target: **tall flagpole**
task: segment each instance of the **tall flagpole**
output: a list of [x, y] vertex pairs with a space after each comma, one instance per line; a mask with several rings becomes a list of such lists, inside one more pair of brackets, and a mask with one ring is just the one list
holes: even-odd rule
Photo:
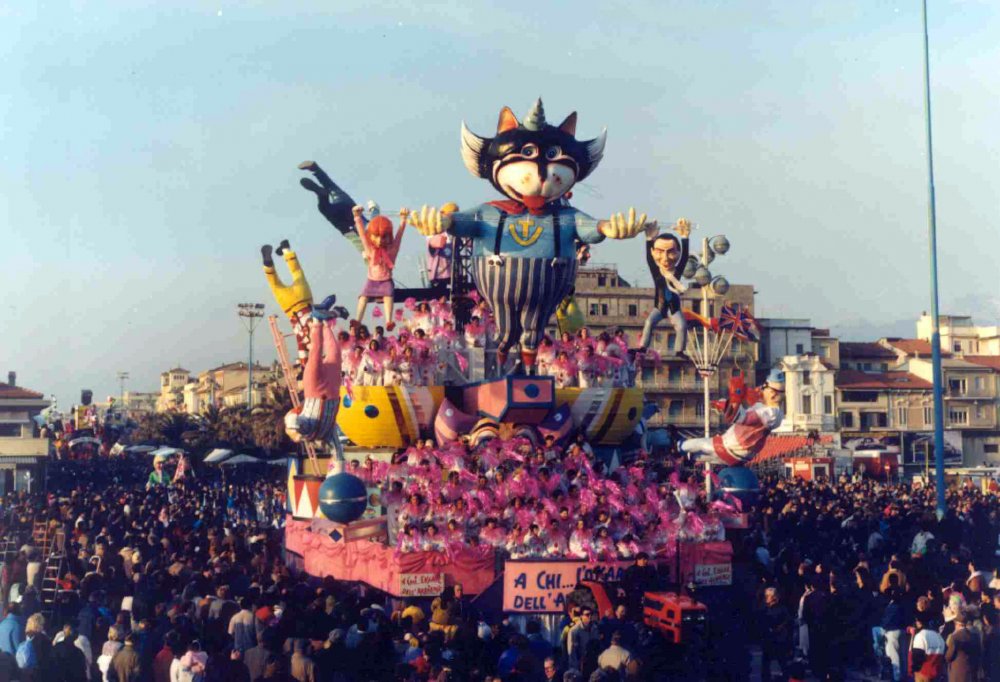
[[927, 14], [927, 0], [922, 0], [924, 39], [924, 78], [929, 202], [928, 206], [931, 292], [931, 319], [932, 329], [931, 340], [933, 375], [934, 439], [936, 482], [936, 513], [939, 520], [945, 516], [946, 508], [944, 473], [944, 437], [943, 378], [941, 358], [939, 322], [936, 232], [936, 210], [932, 134], [932, 118], [930, 84], [928, 23]]

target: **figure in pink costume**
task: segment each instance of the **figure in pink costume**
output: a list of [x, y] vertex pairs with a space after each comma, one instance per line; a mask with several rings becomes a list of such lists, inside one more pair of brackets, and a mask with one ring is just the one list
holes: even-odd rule
[[303, 378], [304, 398], [301, 406], [286, 413], [285, 422], [286, 432], [293, 441], [333, 441], [336, 456], [331, 458], [330, 473], [338, 473], [343, 470], [343, 456], [342, 445], [336, 435], [335, 427], [340, 398], [342, 353], [336, 332], [330, 322], [314, 319], [310, 324], [310, 352], [307, 358]]
[[408, 213], [406, 209], [400, 210], [400, 228], [394, 237], [392, 222], [384, 216], [376, 216], [365, 225], [362, 217], [364, 208], [356, 205], [353, 209], [356, 229], [362, 244], [365, 258], [367, 262], [367, 280], [358, 299], [357, 317], [353, 324], [358, 326], [362, 323], [369, 299], [373, 298], [381, 299], [384, 309], [384, 315], [387, 322], [386, 329], [391, 332], [395, 326], [393, 318], [393, 298], [394, 292], [393, 271], [407, 222]]
[[781, 407], [784, 391], [784, 378], [773, 374], [765, 384], [761, 393], [761, 401], [741, 412], [725, 433], [709, 438], [689, 439], [683, 443], [681, 448], [684, 452], [698, 455], [700, 459], [714, 461], [731, 467], [746, 464], [761, 451], [770, 432], [780, 424], [784, 416]]

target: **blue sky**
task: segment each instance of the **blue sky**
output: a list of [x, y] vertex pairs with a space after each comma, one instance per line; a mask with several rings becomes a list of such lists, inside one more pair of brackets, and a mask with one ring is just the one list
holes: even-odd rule
[[[246, 356], [246, 336], [234, 312], [237, 301], [260, 301], [278, 313], [260, 271], [258, 246], [288, 237], [297, 249], [317, 296], [335, 291], [351, 308], [365, 273], [360, 259], [315, 211], [312, 197], [298, 186], [297, 162], [314, 157], [358, 200], [374, 198], [387, 210], [453, 200], [464, 207], [497, 197], [489, 185], [468, 175], [458, 154], [459, 123], [491, 135], [500, 107], [510, 105], [520, 117], [539, 94], [553, 120], [577, 109], [581, 137], [609, 130], [606, 158], [573, 202], [596, 217], [634, 206], [666, 222], [687, 215], [708, 233], [726, 232], [734, 248], [714, 269], [734, 282], [755, 284], [761, 316], [801, 316], [856, 336], [913, 332], [912, 321], [928, 306], [926, 184], [919, 2], [858, 1], [542, 3], [535, 7], [504, 2], [53, 2], [0, 4], [0, 266], [6, 284], [0, 307], [0, 376], [14, 368], [22, 384], [55, 395], [67, 407], [85, 386], [101, 396], [117, 392], [116, 371], [128, 370], [132, 390], [156, 390], [159, 372], [179, 363], [194, 371]], [[1000, 96], [1000, 4], [959, 0], [930, 3], [942, 311], [998, 317], [1000, 142], [994, 117]], [[620, 263], [626, 277], [646, 282], [636, 243], [605, 243], [595, 249], [595, 261]], [[415, 284], [422, 240], [409, 234], [396, 279]], [[254, 347], [265, 360], [273, 357], [269, 336], [261, 332]]]

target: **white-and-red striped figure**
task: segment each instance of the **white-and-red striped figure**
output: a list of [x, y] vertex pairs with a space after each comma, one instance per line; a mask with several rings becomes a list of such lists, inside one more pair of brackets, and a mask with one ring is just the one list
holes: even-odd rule
[[310, 345], [312, 350], [307, 358], [303, 378], [304, 397], [301, 407], [289, 411], [285, 418], [286, 432], [293, 441], [298, 442], [303, 439], [317, 441], [332, 439], [339, 453], [339, 440], [335, 435], [334, 430], [340, 398], [342, 354], [336, 332], [329, 322], [314, 320], [310, 324]]
[[683, 443], [681, 449], [687, 453], [695, 454], [704, 459], [713, 459], [722, 464], [733, 466], [746, 464], [761, 451], [770, 432], [780, 424], [784, 416], [780, 405], [784, 392], [783, 380], [769, 378], [762, 390], [762, 401], [755, 404], [740, 413], [734, 422], [723, 434], [708, 438], [689, 439]]

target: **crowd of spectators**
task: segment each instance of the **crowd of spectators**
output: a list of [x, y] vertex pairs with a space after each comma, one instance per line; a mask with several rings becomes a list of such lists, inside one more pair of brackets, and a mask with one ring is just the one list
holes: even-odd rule
[[[567, 613], [559, 630], [530, 617], [507, 618], [453, 587], [434, 600], [396, 600], [365, 586], [291, 572], [282, 557], [283, 485], [280, 474], [219, 475], [199, 468], [177, 485], [148, 485], [149, 458], [127, 457], [113, 460], [52, 462], [47, 494], [7, 495], [2, 506], [3, 538], [19, 537], [25, 546], [4, 557], [0, 585], [5, 617], [0, 622], [0, 680], [159, 682], [378, 680], [563, 680], [750, 679], [750, 646], [761, 647], [763, 678], [836, 680], [861, 672], [896, 680], [996, 680], [1000, 667], [1000, 576], [996, 573], [1000, 511], [998, 497], [967, 485], [948, 492], [949, 514], [936, 520], [933, 491], [868, 480], [804, 481], [764, 478], [749, 532], [735, 535], [734, 582], [711, 607], [707, 658], [690, 664], [638, 621], [638, 594], [657, 583], [656, 570], [639, 545], [612, 614], [582, 600]], [[621, 488], [624, 515], [653, 501], [628, 498], [633, 480], [645, 480], [657, 502], [666, 498], [678, 517], [691, 496], [691, 517], [710, 514], [697, 489], [685, 483], [683, 462], [645, 457], [608, 475], [581, 443], [553, 456], [521, 445], [502, 456], [499, 450], [472, 454], [457, 475], [476, 478], [472, 488], [517, 500], [540, 478], [541, 462], [561, 461], [575, 489], [558, 486], [529, 506], [522, 500], [505, 522], [533, 524], [534, 518], [550, 511], [544, 500], [573, 496], [584, 505], [594, 496], [586, 515], [594, 522], [610, 507], [608, 483]], [[56, 604], [45, 603], [47, 558], [30, 535], [36, 521], [46, 522], [54, 547], [63, 549]], [[451, 467], [450, 455], [426, 447], [408, 452], [393, 473], [419, 479], [421, 466]], [[481, 485], [477, 456], [501, 474]], [[429, 523], [419, 500], [405, 523]], [[389, 484], [389, 492], [407, 500], [402, 480]], [[628, 521], [609, 513], [605, 526], [611, 530]], [[671, 660], [685, 662], [665, 679]], [[483, 541], [469, 534], [469, 547]]]
[[1000, 500], [968, 482], [948, 492], [948, 513], [939, 521], [935, 515], [935, 490], [842, 477], [838, 481], [813, 483], [799, 480], [764, 480], [762, 500], [756, 510], [753, 563], [759, 580], [756, 601], [765, 681], [772, 671], [795, 677], [808, 668], [817, 679], [843, 680], [846, 670], [864, 671], [894, 680], [1000, 680]]

